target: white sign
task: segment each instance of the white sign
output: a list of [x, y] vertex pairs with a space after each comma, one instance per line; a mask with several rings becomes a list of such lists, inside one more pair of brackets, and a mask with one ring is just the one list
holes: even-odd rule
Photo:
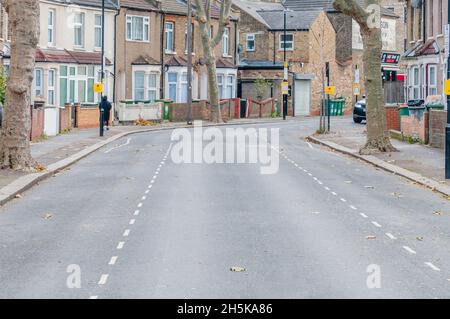
[[445, 41], [445, 53], [447, 59], [449, 57], [450, 49], [450, 25], [448, 24], [446, 25], [445, 26], [445, 37], [444, 35]]
[[359, 69], [355, 69], [354, 78], [354, 82], [355, 84], [359, 84], [360, 82], [360, 78]]
[[[396, 42], [396, 37], [397, 33], [396, 28], [396, 20], [388, 18], [382, 18], [381, 21], [382, 51], [397, 51]], [[359, 50], [363, 50], [363, 43], [360, 31], [360, 28], [357, 22], [353, 20], [352, 24], [352, 45], [353, 49]]]

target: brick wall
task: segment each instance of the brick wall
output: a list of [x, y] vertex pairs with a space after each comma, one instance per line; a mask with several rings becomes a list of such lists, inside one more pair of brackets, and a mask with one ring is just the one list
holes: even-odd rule
[[[182, 122], [186, 121], [188, 109], [188, 105], [185, 103], [172, 103], [169, 107], [169, 114], [171, 122]], [[192, 111], [194, 120], [209, 120], [209, 113], [206, 106], [206, 101], [199, 101], [201, 102], [196, 102], [192, 104]]]
[[60, 133], [64, 131], [68, 130], [72, 128], [71, 107], [70, 105], [66, 105], [65, 108], [61, 109], [60, 110], [60, 114], [59, 119], [60, 123], [59, 128]]
[[410, 116], [401, 116], [401, 128], [402, 132], [405, 137], [411, 137], [415, 139], [418, 139], [426, 144], [428, 141], [428, 113], [424, 109], [416, 110], [410, 110]]
[[400, 131], [401, 129], [401, 124], [398, 106], [386, 106], [385, 109], [386, 113], [387, 127], [388, 130], [393, 130]]
[[447, 111], [439, 110], [430, 110], [429, 119], [429, 144], [434, 147], [445, 148], [445, 131], [447, 116]]
[[44, 130], [44, 109], [42, 108], [37, 108], [31, 107], [31, 122], [30, 141], [34, 141], [42, 137]]
[[99, 127], [99, 108], [97, 107], [88, 108], [84, 107], [76, 106], [76, 118], [77, 128], [95, 128]]

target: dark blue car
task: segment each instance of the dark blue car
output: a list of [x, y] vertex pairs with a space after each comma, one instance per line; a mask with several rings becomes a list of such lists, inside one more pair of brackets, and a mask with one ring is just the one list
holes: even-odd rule
[[356, 123], [360, 123], [364, 120], [366, 120], [366, 99], [364, 98], [356, 103], [354, 106], [353, 117], [354, 122]]

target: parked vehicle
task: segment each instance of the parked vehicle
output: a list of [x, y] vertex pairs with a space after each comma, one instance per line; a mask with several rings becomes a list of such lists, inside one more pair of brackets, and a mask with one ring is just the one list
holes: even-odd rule
[[354, 106], [353, 115], [353, 119], [355, 123], [360, 123], [364, 120], [366, 120], [366, 100], [364, 97], [363, 99], [357, 102]]

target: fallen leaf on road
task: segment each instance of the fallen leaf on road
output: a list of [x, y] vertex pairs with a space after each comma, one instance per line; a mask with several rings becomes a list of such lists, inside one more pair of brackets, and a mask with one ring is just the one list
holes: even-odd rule
[[420, 237], [420, 236], [415, 238], [419, 241], [423, 241], [424, 239], [424, 237]]
[[41, 172], [46, 170], [46, 167], [40, 164], [39, 164], [34, 167], [36, 171]]
[[230, 268], [230, 271], [235, 272], [245, 272], [246, 270], [245, 268], [237, 266], [234, 266]]
[[439, 216], [442, 216], [444, 214], [440, 211], [436, 211], [432, 214]]
[[15, 198], [19, 199], [23, 197], [21, 194], [17, 194], [16, 193]]
[[395, 193], [391, 193], [391, 195], [395, 196], [393, 197], [402, 198], [403, 196], [403, 195], [399, 193], [393, 192]]
[[345, 181], [345, 183], [350, 184], [352, 184], [352, 181]]
[[377, 239], [376, 238], [376, 236], [366, 236], [366, 239], [371, 240]]
[[46, 213], [43, 218], [46, 220], [48, 220], [52, 218], [53, 218], [53, 214], [49, 213]]
[[363, 186], [367, 189], [373, 189], [376, 187], [372, 186]]

